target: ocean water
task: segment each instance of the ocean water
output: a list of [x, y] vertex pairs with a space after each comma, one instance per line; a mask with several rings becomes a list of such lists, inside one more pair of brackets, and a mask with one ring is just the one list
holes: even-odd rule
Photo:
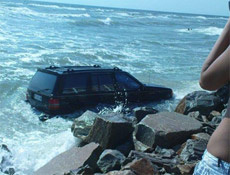
[[[54, 118], [44, 122], [38, 120], [39, 113], [31, 109], [30, 105], [24, 102], [27, 87], [30, 80], [37, 68], [52, 65], [91, 65], [98, 64], [102, 66], [116, 66], [132, 74], [144, 83], [153, 83], [163, 85], [174, 89], [174, 100], [151, 104], [159, 110], [173, 110], [176, 104], [184, 95], [195, 90], [200, 90], [198, 82], [202, 64], [221, 32], [228, 18], [227, 17], [183, 14], [119, 9], [48, 3], [18, 0], [0, 0], [0, 125], [0, 144], [6, 144], [12, 153], [8, 158], [8, 162], [1, 168], [13, 167], [18, 175], [26, 175], [31, 174], [55, 156], [69, 148], [77, 142], [73, 137], [70, 130], [72, 120], [60, 118]], [[4, 150], [0, 150], [0, 160], [7, 154]], [[119, 107], [110, 110], [119, 110]]]

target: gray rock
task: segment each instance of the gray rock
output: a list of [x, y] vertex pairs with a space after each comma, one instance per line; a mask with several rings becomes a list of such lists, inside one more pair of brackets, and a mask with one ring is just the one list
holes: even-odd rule
[[58, 175], [62, 175], [71, 171], [79, 168], [82, 166], [88, 165], [93, 169], [97, 170], [97, 165], [96, 163], [102, 151], [101, 147], [98, 144], [92, 143], [89, 144], [83, 147], [73, 147], [69, 150], [55, 157], [45, 165], [39, 169], [33, 174], [36, 175], [49, 175], [53, 174]]
[[151, 114], [155, 114], [159, 112], [155, 109], [148, 107], [136, 107], [138, 108], [134, 108], [133, 111], [135, 118], [136, 116], [137, 122], [140, 122], [146, 115]]
[[91, 111], [86, 111], [85, 113], [80, 116], [80, 117], [75, 119], [71, 128], [71, 132], [72, 131], [74, 136], [79, 138], [83, 140], [88, 136], [89, 132], [93, 125], [96, 118], [100, 116], [98, 114]]
[[182, 143], [189, 138], [192, 134], [197, 133], [201, 130], [202, 126], [200, 122], [194, 119], [184, 115], [173, 112], [162, 112], [160, 113], [151, 115], [147, 115], [137, 126], [135, 130], [134, 139], [141, 142], [145, 145], [151, 148], [152, 147], [157, 146], [157, 145], [165, 148], [169, 148]]
[[205, 150], [207, 146], [208, 141], [203, 139], [199, 139], [195, 140], [189, 139], [184, 146], [184, 147], [180, 155], [179, 155], [181, 159], [185, 162], [195, 162], [199, 160], [201, 160], [203, 153]]
[[158, 146], [157, 146], [154, 152], [154, 153], [159, 155], [163, 157], [161, 158], [174, 158], [172, 157], [176, 155], [176, 154], [174, 150], [172, 149], [167, 149], [163, 148], [163, 149]]
[[215, 117], [217, 117], [221, 116], [221, 113], [217, 111], [212, 111], [207, 118], [209, 121], [213, 121], [211, 120]]
[[188, 113], [188, 116], [195, 119], [199, 121], [203, 121], [202, 116], [199, 111], [196, 111]]
[[214, 110], [221, 111], [223, 108], [223, 104], [220, 98], [216, 96], [205, 91], [196, 91], [187, 95], [182, 99], [178, 105], [175, 110], [175, 112], [181, 113], [186, 115], [190, 112], [197, 111], [199, 111], [201, 115], [203, 115], [207, 116]]
[[206, 133], [199, 133], [197, 134], [193, 134], [191, 137], [192, 139], [197, 140], [206, 140], [204, 141], [208, 142], [210, 138], [210, 135]]
[[124, 144], [125, 142], [131, 138], [132, 134], [132, 133], [134, 129], [131, 122], [124, 119], [121, 114], [114, 114], [112, 115], [108, 115], [101, 117], [96, 118], [96, 119], [92, 128], [89, 134], [85, 140], [87, 143], [94, 142], [98, 143], [105, 149], [113, 149], [120, 145]]
[[97, 160], [97, 164], [100, 169], [103, 173], [106, 173], [113, 170], [120, 170], [121, 166], [121, 165], [124, 161], [125, 160], [125, 156], [120, 152], [116, 150], [114, 150], [108, 149], [104, 151], [100, 156], [98, 162]]
[[107, 173], [106, 175], [137, 175], [135, 173], [130, 170], [125, 170], [123, 171], [112, 171]]
[[227, 103], [230, 95], [230, 87], [229, 83], [223, 86], [223, 87], [219, 89], [215, 92], [213, 94], [218, 97], [219, 97], [222, 103], [225, 104]]

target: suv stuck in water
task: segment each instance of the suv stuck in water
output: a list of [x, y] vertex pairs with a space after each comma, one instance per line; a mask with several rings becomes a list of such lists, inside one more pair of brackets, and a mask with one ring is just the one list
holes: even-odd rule
[[90, 106], [94, 106], [100, 103], [113, 104], [117, 101], [132, 103], [156, 101], [164, 99], [168, 99], [172, 97], [173, 93], [171, 89], [161, 86], [156, 85], [154, 86], [148, 86], [143, 84], [128, 73], [118, 68], [102, 68], [97, 65], [92, 66], [67, 66], [59, 67], [51, 66], [43, 69], [39, 68], [31, 80], [27, 92], [27, 100], [31, 105], [39, 110], [48, 114], [59, 114], [70, 113], [77, 109]]

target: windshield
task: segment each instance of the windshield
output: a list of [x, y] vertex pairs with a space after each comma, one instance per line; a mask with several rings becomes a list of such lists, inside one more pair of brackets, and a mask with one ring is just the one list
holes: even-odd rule
[[38, 71], [34, 76], [31, 81], [29, 85], [29, 88], [39, 91], [46, 92], [52, 92], [54, 88], [54, 87], [57, 77], [56, 75], [46, 73]]

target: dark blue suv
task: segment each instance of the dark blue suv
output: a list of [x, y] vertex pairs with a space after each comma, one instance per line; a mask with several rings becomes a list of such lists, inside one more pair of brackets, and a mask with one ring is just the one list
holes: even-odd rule
[[38, 69], [30, 82], [27, 92], [27, 100], [31, 105], [39, 110], [49, 114], [57, 114], [70, 113], [77, 109], [96, 105], [100, 103], [113, 104], [118, 101], [130, 103], [135, 102], [146, 102], [164, 99], [168, 99], [173, 96], [173, 92], [171, 89], [161, 86], [148, 86], [143, 84], [128, 73], [118, 68], [102, 68], [96, 65], [94, 66], [70, 66], [58, 67], [52, 66], [42, 69]]

